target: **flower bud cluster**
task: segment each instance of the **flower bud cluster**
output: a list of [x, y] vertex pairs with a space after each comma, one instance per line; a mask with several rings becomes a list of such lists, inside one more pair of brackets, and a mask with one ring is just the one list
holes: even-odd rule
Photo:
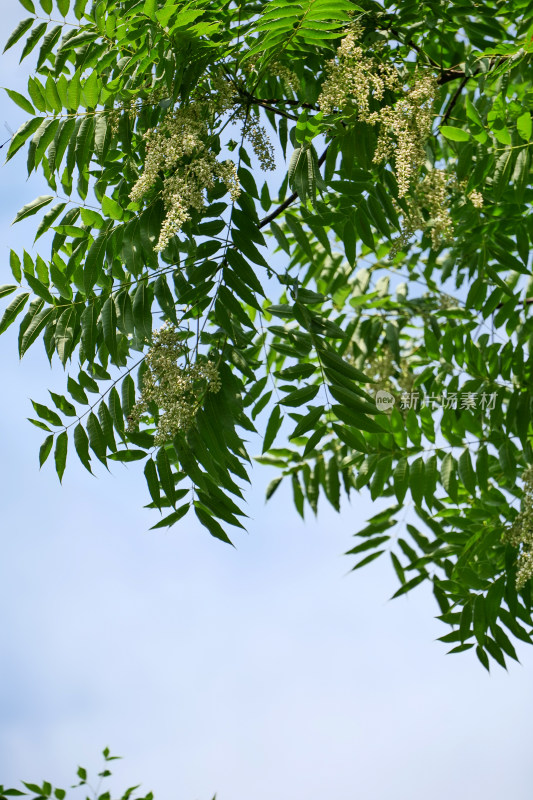
[[516, 587], [519, 591], [533, 575], [533, 466], [528, 466], [521, 475], [524, 483], [524, 490], [522, 502], [522, 508], [510, 528], [506, 531], [505, 538], [512, 546], [520, 549], [517, 565]]
[[379, 390], [384, 390], [393, 393], [398, 393], [398, 386], [402, 392], [412, 392], [414, 385], [415, 376], [410, 367], [410, 357], [402, 356], [397, 364], [389, 345], [384, 345], [379, 353], [375, 353], [370, 356], [364, 367], [364, 372], [373, 382], [366, 385], [367, 391], [374, 393]]
[[296, 92], [300, 87], [300, 81], [296, 73], [287, 66], [275, 60], [268, 65], [268, 70], [270, 74], [281, 79], [289, 88]]
[[137, 203], [155, 184], [161, 171], [173, 173], [163, 180], [163, 198], [167, 215], [163, 223], [159, 239], [155, 249], [159, 252], [165, 249], [170, 240], [190, 217], [190, 208], [200, 211], [205, 207], [204, 194], [205, 190], [213, 187], [216, 176], [224, 182], [234, 201], [241, 191], [234, 163], [229, 160], [223, 163], [218, 162], [214, 154], [208, 150], [205, 143], [208, 137], [207, 110], [206, 104], [194, 103], [166, 115], [160, 125], [145, 134], [146, 156], [144, 171], [131, 190], [130, 199]]
[[[432, 244], [434, 248], [451, 241], [454, 231], [453, 223], [449, 209], [451, 202], [451, 194], [456, 189], [457, 183], [455, 177], [443, 170], [434, 169], [427, 173], [411, 195], [407, 199], [408, 213], [403, 215], [401, 234], [394, 242], [389, 254], [391, 260], [399, 251], [404, 249], [417, 231], [422, 231], [430, 227]], [[423, 209], [429, 214], [429, 221], [424, 218]]]
[[[357, 112], [358, 119], [380, 127], [374, 161], [378, 163], [394, 157], [400, 198], [405, 196], [425, 160], [425, 143], [431, 131], [437, 87], [436, 78], [428, 74], [415, 77], [413, 85], [406, 90], [397, 70], [393, 66], [381, 63], [374, 56], [365, 54], [362, 47], [355, 44], [361, 29], [351, 29], [337, 50], [337, 57], [327, 66], [328, 74], [318, 101], [321, 109], [326, 114], [353, 105]], [[404, 95], [398, 100], [375, 111], [370, 111], [370, 99], [381, 102], [384, 98], [386, 90]]]
[[380, 130], [374, 160], [375, 164], [387, 160], [393, 155], [395, 159], [395, 167], [399, 197], [405, 196], [426, 159], [425, 144], [430, 134], [434, 116], [434, 106], [437, 87], [436, 79], [430, 74], [415, 78], [414, 85], [409, 89], [404, 97], [391, 106], [386, 106], [370, 115], [368, 121], [372, 123], [380, 123]]
[[266, 171], [276, 169], [274, 153], [274, 148], [264, 127], [259, 124], [258, 118], [252, 115], [251, 111], [244, 106], [236, 111], [235, 118], [243, 121], [243, 137], [249, 141], [262, 169]]
[[474, 190], [468, 194], [468, 198], [475, 208], [481, 209], [484, 204], [483, 196], [479, 191]]
[[356, 45], [356, 40], [360, 30], [351, 29], [338, 47], [336, 59], [330, 61], [327, 67], [328, 76], [323, 85], [318, 101], [321, 110], [327, 115], [337, 109], [342, 110], [349, 104], [355, 104], [359, 119], [366, 121], [370, 115], [369, 100], [371, 96], [378, 100], [382, 100], [386, 89], [397, 92], [402, 88], [398, 73], [392, 66], [379, 63], [375, 57], [366, 55], [362, 47]]
[[[402, 230], [400, 235], [394, 242], [389, 255], [391, 260], [398, 252], [406, 247], [416, 232], [430, 228], [432, 244], [434, 248], [451, 242], [454, 234], [454, 228], [450, 210], [454, 197], [460, 194], [464, 197], [466, 181], [458, 182], [455, 176], [443, 170], [433, 169], [418, 183], [407, 200], [408, 210], [406, 215], [396, 203], [396, 211], [403, 214]], [[483, 196], [477, 191], [472, 191], [467, 196], [469, 201], [477, 208], [483, 208]], [[423, 209], [429, 214], [429, 221], [424, 218]]]
[[180, 366], [178, 362], [186, 356], [187, 348], [182, 341], [179, 331], [174, 325], [168, 324], [154, 333], [153, 344], [146, 356], [147, 370], [143, 377], [143, 386], [140, 399], [134, 406], [130, 414], [128, 430], [132, 431], [136, 429], [142, 416], [153, 402], [163, 412], [158, 419], [155, 444], [159, 446], [171, 440], [180, 432], [185, 432], [190, 429], [201, 406], [206, 392], [218, 392], [221, 387], [220, 377], [215, 363], [207, 359]]

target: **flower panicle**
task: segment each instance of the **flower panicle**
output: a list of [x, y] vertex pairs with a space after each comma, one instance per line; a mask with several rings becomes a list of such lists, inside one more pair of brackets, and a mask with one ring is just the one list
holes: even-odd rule
[[185, 432], [192, 427], [207, 392], [217, 392], [222, 388], [218, 369], [214, 361], [209, 359], [197, 360], [193, 363], [179, 364], [180, 359], [185, 359], [189, 352], [182, 340], [178, 328], [171, 324], [167, 324], [154, 333], [152, 345], [146, 356], [147, 370], [143, 377], [143, 385], [140, 398], [130, 413], [128, 431], [136, 430], [143, 415], [152, 403], [164, 412], [158, 418], [155, 439], [155, 445], [159, 446], [173, 439], [180, 432]]
[[504, 533], [504, 540], [519, 550], [517, 565], [516, 587], [519, 591], [533, 576], [533, 466], [529, 465], [522, 474], [524, 486], [521, 511], [517, 515], [509, 529]]

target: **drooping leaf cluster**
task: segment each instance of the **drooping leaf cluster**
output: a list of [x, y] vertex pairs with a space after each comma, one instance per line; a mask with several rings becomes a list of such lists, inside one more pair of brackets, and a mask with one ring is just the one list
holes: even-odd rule
[[[83, 790], [90, 793], [91, 800], [111, 800], [111, 791], [103, 789], [102, 782], [112, 776], [111, 762], [121, 758], [111, 755], [109, 748], [105, 748], [102, 753], [104, 762], [103, 768], [97, 775], [98, 781], [95, 788], [91, 784], [87, 769], [83, 767], [78, 767], [76, 774], [78, 781], [71, 789], [83, 788]], [[23, 781], [22, 784], [26, 791], [14, 788], [6, 788], [0, 784], [0, 800], [16, 797], [26, 797], [30, 800], [64, 800], [67, 796], [67, 790], [53, 787], [49, 781], [44, 781], [40, 784]], [[119, 800], [153, 800], [153, 792], [141, 793], [136, 791], [141, 787], [139, 785], [126, 788]], [[212, 800], [217, 800], [215, 795]]]
[[[507, 542], [506, 533], [521, 513], [522, 473], [533, 460], [530, 440], [532, 399], [530, 245], [533, 234], [531, 177], [533, 11], [528, 3], [403, 3], [338, 0], [272, 1], [265, 3], [137, 0], [39, 0], [19, 0], [29, 14], [5, 45], [22, 47], [21, 58], [39, 52], [27, 94], [7, 93], [29, 117], [12, 139], [8, 159], [26, 146], [28, 174], [40, 169], [51, 190], [19, 210], [16, 221], [39, 213], [35, 239], [50, 238], [50, 256], [10, 253], [14, 283], [2, 287], [0, 295], [14, 295], [0, 322], [1, 333], [19, 317], [19, 355], [40, 339], [51, 362], [56, 355], [68, 372], [65, 395], [51, 394], [50, 404], [34, 402], [35, 424], [47, 432], [39, 456], [42, 465], [52, 452], [60, 479], [71, 448], [90, 472], [93, 461], [143, 461], [152, 506], [164, 514], [154, 527], [171, 526], [192, 510], [212, 535], [228, 542], [228, 526], [243, 527], [243, 483], [249, 480], [248, 438], [259, 431], [264, 441], [259, 462], [280, 468], [267, 493], [272, 496], [282, 481], [290, 481], [297, 512], [316, 511], [321, 497], [340, 510], [342, 498], [368, 487], [373, 499], [391, 498], [391, 505], [356, 533], [354, 570], [388, 553], [404, 593], [429, 580], [449, 631], [442, 638], [454, 652], [475, 648], [482, 664], [517, 657], [510, 637], [531, 641], [531, 580], [516, 588], [517, 563], [528, 554]], [[141, 201], [130, 196], [146, 165], [149, 134], [178, 110], [199, 108], [207, 132], [198, 152], [235, 163], [241, 191], [233, 200], [218, 176], [204, 186], [204, 207], [188, 207], [187, 218], [160, 254], [155, 249], [170, 205], [165, 187], [178, 175], [194, 176], [194, 153], [155, 177]], [[154, 440], [162, 410], [152, 404], [135, 430], [130, 418], [141, 393], [153, 331], [165, 322], [179, 330], [189, 362], [208, 357], [216, 362], [222, 388], [205, 397], [192, 425], [158, 448]], [[321, 95], [349, 31], [379, 76], [395, 69], [398, 88], [370, 93], [364, 114], [355, 85], [334, 109], [321, 110]], [[422, 143], [424, 159], [408, 162], [412, 175], [408, 193], [399, 190], [398, 174], [405, 163], [407, 105], [422, 78], [434, 80], [433, 127]], [[288, 164], [280, 186], [260, 172], [269, 135]], [[384, 136], [391, 140], [389, 151], [376, 157]], [[377, 390], [389, 405], [376, 405]]]

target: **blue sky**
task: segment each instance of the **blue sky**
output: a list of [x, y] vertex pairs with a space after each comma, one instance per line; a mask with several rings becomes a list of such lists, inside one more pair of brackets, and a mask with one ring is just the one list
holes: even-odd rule
[[[445, 800], [475, 796], [490, 800], [531, 798], [530, 735], [533, 652], [525, 646], [517, 648], [523, 663], [488, 676], [471, 655], [449, 657], [435, 638], [445, 632], [430, 593], [423, 587], [407, 598], [386, 602], [397, 586], [390, 564], [384, 559], [352, 575], [343, 552], [352, 546], [351, 536], [377, 509], [364, 494], [345, 504], [340, 516], [324, 505], [318, 519], [299, 520], [284, 486], [265, 507], [264, 490], [273, 473], [258, 467], [249, 497], [249, 533], [235, 536], [236, 550], [220, 544], [190, 520], [167, 532], [147, 532], [156, 519], [142, 507], [147, 494], [140, 469], [115, 466], [111, 475], [100, 469], [95, 480], [70, 457], [62, 488], [49, 464], [38, 471], [37, 452], [42, 436], [24, 419], [32, 413], [29, 398], [44, 401], [48, 388], [61, 388], [65, 379], [61, 367], [51, 371], [39, 343], [19, 363], [14, 328], [0, 338], [3, 390], [0, 394], [2, 534], [0, 577], [2, 676], [0, 683], [0, 784], [44, 779], [69, 787], [78, 763], [96, 771], [105, 745], [125, 759], [115, 763], [115, 788], [141, 783], [160, 800], [209, 800], [216, 790], [218, 800], [367, 800]], [[24, 157], [17, 158], [0, 170], [1, 283], [9, 283], [8, 250], [31, 249], [34, 220], [9, 227], [17, 209], [43, 191], [37, 179], [26, 181]], [[0, 59], [0, 85], [23, 89], [29, 67], [12, 51]], [[3, 0], [4, 39], [26, 13], [15, 0]], [[0, 101], [0, 127], [6, 121], [15, 129], [24, 118], [4, 95]]]

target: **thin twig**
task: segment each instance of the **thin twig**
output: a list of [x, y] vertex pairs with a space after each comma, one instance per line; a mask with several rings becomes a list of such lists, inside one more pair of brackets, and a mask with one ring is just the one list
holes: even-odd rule
[[447, 109], [441, 121], [440, 125], [445, 125], [455, 105], [461, 94], [463, 89], [470, 78], [470, 76], [465, 76], [458, 87], [450, 101]]

